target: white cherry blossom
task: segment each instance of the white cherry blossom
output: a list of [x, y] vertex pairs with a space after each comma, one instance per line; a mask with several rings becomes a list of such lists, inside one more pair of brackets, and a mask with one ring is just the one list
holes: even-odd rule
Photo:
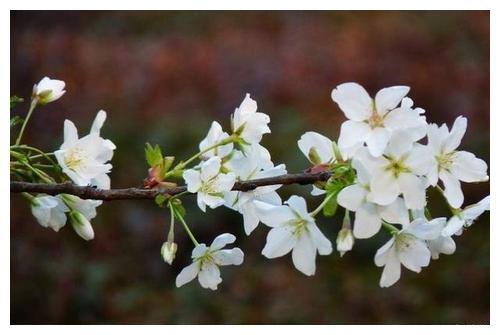
[[427, 147], [413, 141], [406, 133], [401, 131], [394, 134], [387, 146], [383, 156], [377, 157], [373, 157], [364, 150], [359, 150], [356, 158], [360, 159], [365, 167], [371, 171], [370, 188], [371, 192], [368, 196], [368, 200], [383, 206], [388, 205], [394, 202], [401, 193], [402, 193], [407, 209], [420, 209], [424, 207], [426, 203], [426, 191], [427, 182], [423, 177], [428, 171], [432, 159], [428, 153]]
[[308, 276], [314, 275], [316, 268], [315, 260], [317, 252], [321, 255], [329, 255], [332, 251], [332, 244], [317, 227], [314, 219], [308, 212], [304, 198], [293, 195], [289, 199], [285, 205], [276, 206], [256, 201], [256, 206], [260, 220], [265, 224], [272, 228], [268, 234], [266, 244], [261, 253], [268, 258], [275, 258], [283, 256], [292, 251], [292, 258], [294, 266], [300, 271]]
[[431, 252], [427, 246], [425, 240], [433, 240], [440, 236], [445, 221], [441, 219], [436, 219], [428, 222], [424, 219], [418, 218], [407, 225], [400, 231], [394, 233], [393, 237], [377, 251], [374, 260], [376, 265], [380, 267], [384, 267], [380, 281], [380, 287], [390, 287], [399, 280], [401, 273], [401, 264], [411, 271], [420, 272], [421, 268], [429, 265], [431, 257]]
[[193, 263], [183, 269], [176, 278], [176, 286], [180, 287], [198, 277], [199, 284], [204, 288], [208, 288], [212, 290], [216, 290], [218, 285], [222, 282], [219, 267], [229, 265], [241, 265], [244, 258], [244, 254], [241, 249], [237, 248], [229, 249], [222, 249], [228, 244], [233, 243], [236, 239], [234, 235], [228, 233], [224, 233], [216, 237], [209, 247], [204, 244], [200, 244], [195, 247], [192, 252]]
[[41, 105], [45, 105], [46, 104], [54, 101], [58, 99], [64, 95], [66, 91], [64, 90], [65, 86], [65, 82], [60, 80], [51, 79], [48, 77], [44, 77], [39, 83], [34, 85], [33, 90], [33, 98], [36, 99], [37, 103]]
[[357, 180], [355, 184], [348, 186], [341, 190], [337, 197], [337, 201], [339, 205], [351, 211], [355, 212], [355, 218], [353, 232], [355, 237], [359, 239], [369, 238], [375, 235], [380, 229], [382, 225], [382, 220], [392, 223], [407, 224], [409, 221], [408, 211], [402, 198], [397, 197], [390, 205], [382, 206], [367, 200], [371, 197], [370, 186], [370, 175], [368, 171], [359, 160], [353, 159], [352, 166], [356, 169], [357, 175]]
[[[203, 151], [215, 145], [228, 138], [230, 135], [223, 131], [221, 126], [217, 121], [213, 121], [211, 126], [206, 137], [200, 142], [199, 147], [200, 151]], [[230, 154], [233, 150], [233, 143], [223, 145], [219, 146], [201, 155], [201, 158], [205, 160], [210, 158], [216, 156], [223, 158]]]
[[351, 83], [342, 84], [333, 89], [331, 95], [333, 101], [337, 103], [345, 115], [349, 120], [342, 123], [339, 139], [339, 148], [345, 158], [351, 158], [360, 147], [365, 143], [373, 156], [377, 157], [382, 155], [391, 137], [392, 131], [407, 126], [411, 127], [419, 122], [419, 113], [409, 113], [408, 108], [410, 101], [406, 101], [402, 107], [393, 112], [410, 90], [408, 86], [393, 86], [379, 90], [373, 100], [363, 87], [356, 83]]
[[33, 215], [37, 220], [40, 225], [44, 227], [49, 227], [57, 232], [65, 225], [67, 220], [66, 214], [70, 210], [58, 196], [40, 195], [31, 199], [31, 210]]
[[478, 217], [486, 211], [490, 211], [490, 196], [488, 196], [483, 199], [477, 203], [466, 207], [462, 210], [457, 210], [456, 214], [450, 218], [443, 230], [443, 236], [448, 236], [457, 235], [461, 234], [463, 228], [471, 226]]
[[74, 124], [70, 120], [65, 120], [64, 125], [64, 141], [59, 150], [54, 152], [56, 158], [64, 173], [76, 184], [82, 186], [93, 185], [103, 189], [110, 189], [110, 180], [108, 174], [113, 166], [107, 162], [111, 160], [113, 152], [116, 147], [109, 139], [103, 139], [100, 135], [100, 130], [106, 118], [106, 112], [101, 110], [97, 114], [95, 119], [92, 125], [90, 133], [82, 138], [78, 138], [78, 133]]
[[463, 204], [464, 196], [460, 185], [460, 181], [467, 182], [474, 182], [487, 181], [488, 179], [486, 163], [471, 153], [466, 151], [456, 151], [465, 133], [467, 126], [467, 119], [460, 116], [455, 121], [450, 131], [445, 123], [440, 128], [435, 124], [428, 125], [428, 145], [430, 152], [433, 157], [432, 165], [428, 173], [429, 184], [436, 186], [438, 178], [444, 183], [444, 194], [450, 205], [455, 208], [459, 208]]
[[200, 164], [200, 169], [189, 169], [183, 172], [183, 177], [187, 186], [187, 190], [191, 193], [197, 193], [197, 202], [200, 209], [205, 212], [207, 204], [211, 208], [215, 208], [224, 204], [224, 192], [230, 191], [234, 185], [235, 181], [235, 174], [231, 172], [226, 174], [220, 172], [221, 168], [221, 157], [215, 156]]
[[[235, 174], [238, 181], [242, 181], [279, 176], [287, 173], [285, 165], [281, 164], [274, 167], [267, 150], [258, 144], [252, 144], [244, 155], [240, 150], [236, 152], [226, 166], [231, 171]], [[275, 205], [281, 205], [282, 201], [276, 190], [283, 185], [276, 185], [262, 186], [252, 190], [244, 192], [236, 191], [226, 192], [225, 197], [225, 205], [239, 212], [243, 215], [244, 227], [246, 234], [250, 235], [257, 226], [260, 221], [255, 208], [255, 201], [259, 201]]]
[[244, 99], [238, 108], [236, 108], [234, 113], [232, 116], [232, 131], [240, 136], [239, 137], [248, 143], [258, 143], [261, 141], [263, 134], [272, 132], [268, 126], [269, 121], [270, 123], [270, 117], [266, 114], [257, 111], [257, 105], [256, 101], [250, 98], [250, 94], [247, 93]]
[[305, 132], [298, 141], [298, 146], [301, 151], [311, 164], [316, 165], [328, 164], [332, 163], [335, 157], [333, 147], [333, 142], [328, 138], [318, 133], [314, 132]]

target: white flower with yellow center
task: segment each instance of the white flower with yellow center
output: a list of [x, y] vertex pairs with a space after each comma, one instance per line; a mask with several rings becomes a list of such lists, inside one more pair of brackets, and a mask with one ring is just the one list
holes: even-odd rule
[[193, 263], [182, 270], [176, 278], [176, 286], [180, 287], [191, 281], [197, 277], [200, 284], [203, 288], [207, 288], [212, 290], [216, 290], [218, 285], [222, 282], [220, 274], [219, 266], [236, 265], [241, 265], [244, 258], [244, 254], [241, 249], [237, 248], [229, 249], [221, 249], [228, 244], [233, 243], [236, 239], [234, 235], [228, 233], [224, 233], [216, 237], [209, 247], [204, 244], [200, 244], [195, 247], [192, 252]]
[[428, 146], [433, 159], [432, 164], [427, 176], [430, 184], [435, 186], [440, 178], [444, 185], [444, 194], [448, 202], [452, 207], [457, 208], [461, 207], [464, 200], [464, 196], [460, 185], [460, 181], [467, 182], [476, 182], [487, 181], [489, 178], [487, 174], [487, 165], [483, 160], [478, 158], [472, 153], [465, 151], [456, 151], [465, 133], [467, 126], [467, 119], [460, 116], [455, 121], [451, 130], [444, 124], [440, 127], [435, 124], [428, 125]]
[[311, 276], [315, 274], [316, 266], [315, 261], [317, 252], [321, 255], [329, 255], [332, 251], [332, 244], [319, 229], [316, 225], [314, 218], [308, 213], [306, 203], [304, 198], [294, 195], [283, 205], [278, 206], [256, 201], [256, 207], [260, 220], [265, 224], [272, 228], [267, 236], [266, 244], [261, 253], [268, 258], [275, 258], [283, 256], [292, 251], [292, 257], [293, 263], [296, 268], [307, 276]]
[[411, 89], [406, 86], [396, 86], [380, 89], [373, 100], [363, 87], [356, 83], [345, 83], [336, 87], [331, 94], [332, 100], [336, 102], [349, 120], [342, 124], [338, 144], [341, 152], [345, 159], [353, 157], [357, 150], [365, 143], [373, 156], [378, 157], [382, 155], [394, 131], [400, 129], [407, 129], [416, 140], [425, 136], [425, 131], [417, 130], [420, 128], [425, 129], [425, 122], [420, 115], [424, 110], [418, 109], [412, 110], [413, 103], [410, 98], [405, 100], [400, 108], [396, 108]]
[[401, 273], [401, 264], [411, 271], [420, 272], [421, 268], [429, 265], [431, 257], [431, 253], [425, 241], [428, 240], [433, 240], [439, 237], [445, 222], [445, 218], [440, 218], [429, 221], [419, 218], [407, 225], [400, 231], [395, 232], [391, 239], [377, 251], [374, 261], [377, 266], [384, 267], [380, 281], [380, 287], [389, 287], [399, 280]]
[[187, 186], [187, 190], [191, 193], [197, 193], [197, 202], [200, 209], [205, 212], [207, 204], [211, 208], [215, 208], [224, 204], [224, 192], [230, 191], [234, 185], [235, 181], [235, 174], [231, 172], [226, 174], [221, 172], [221, 158], [216, 156], [215, 156], [200, 164], [200, 169], [191, 169], [187, 170], [182, 174]]
[[248, 143], [258, 143], [261, 141], [263, 134], [272, 132], [268, 126], [271, 118], [266, 114], [257, 111], [257, 105], [256, 101], [250, 98], [250, 94], [247, 93], [240, 106], [236, 108], [231, 121], [233, 133], [237, 134], [243, 140]]
[[64, 141], [59, 150], [54, 152], [56, 158], [64, 173], [70, 177], [75, 184], [82, 186], [93, 185], [103, 189], [110, 189], [110, 180], [108, 174], [113, 166], [107, 162], [113, 157], [113, 152], [116, 147], [111, 141], [100, 137], [100, 130], [106, 118], [106, 113], [101, 110], [98, 113], [92, 125], [90, 133], [82, 138], [78, 138], [78, 133], [74, 124], [70, 120], [65, 120], [64, 125]]

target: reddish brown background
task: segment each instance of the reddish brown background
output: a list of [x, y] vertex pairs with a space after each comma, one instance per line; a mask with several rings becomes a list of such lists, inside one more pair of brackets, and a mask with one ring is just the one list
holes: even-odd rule
[[[138, 186], [144, 176], [143, 146], [146, 141], [161, 144], [165, 151], [183, 158], [193, 152], [214, 118], [228, 128], [230, 114], [248, 91], [258, 101], [260, 110], [271, 115], [273, 132], [262, 141], [269, 148], [276, 163], [285, 162], [292, 173], [308, 166], [295, 145], [299, 135], [308, 130], [316, 130], [335, 139], [344, 116], [330, 99], [331, 88], [345, 81], [358, 81], [372, 93], [383, 87], [402, 83], [413, 87], [409, 95], [427, 111], [428, 120], [451, 123], [459, 114], [469, 118], [469, 128], [462, 147], [489, 161], [489, 12], [60, 12], [15, 12], [11, 12], [11, 93], [28, 97], [33, 84], [45, 75], [66, 80], [68, 93], [59, 101], [38, 110], [28, 129], [27, 142], [52, 151], [61, 144], [63, 119], [72, 119], [85, 134], [98, 108], [109, 112], [104, 134], [117, 144], [112, 180], [115, 187]], [[244, 236], [241, 217], [221, 207], [202, 216], [191, 200], [187, 200], [188, 219], [200, 240], [210, 242], [219, 232], [231, 232], [238, 236], [238, 244], [247, 254], [243, 266], [223, 269], [224, 281], [216, 293], [203, 290], [195, 283], [175, 290], [174, 277], [188, 261], [191, 246], [180, 228], [176, 235], [180, 250], [173, 268], [162, 262], [159, 251], [167, 230], [167, 213], [144, 201], [104, 203], [94, 221], [96, 240], [85, 244], [68, 226], [58, 234], [40, 227], [29, 213], [27, 205], [18, 195], [11, 195], [11, 322], [15, 324], [38, 323], [337, 323], [489, 323], [489, 215], [485, 215], [464, 236], [457, 238], [458, 250], [453, 256], [444, 256], [420, 274], [404, 271], [401, 281], [389, 290], [377, 287], [381, 270], [373, 265], [373, 253], [388, 238], [383, 232], [370, 241], [358, 241], [354, 251], [340, 258], [336, 255], [318, 258], [316, 276], [307, 278], [292, 268], [290, 256], [270, 261], [260, 255], [267, 229], [261, 226], [250, 238]], [[465, 186], [467, 204], [478, 200], [489, 193], [489, 183]], [[333, 241], [341, 218], [320, 220], [322, 228]], [[289, 186], [280, 191], [284, 198], [293, 193], [306, 194], [309, 188]], [[439, 198], [430, 198], [435, 213], [446, 213]], [[13, 113], [24, 114], [27, 106], [21, 104]]]

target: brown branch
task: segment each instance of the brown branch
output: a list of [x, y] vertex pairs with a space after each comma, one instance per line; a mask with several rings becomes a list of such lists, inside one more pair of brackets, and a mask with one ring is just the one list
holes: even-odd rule
[[[75, 195], [83, 199], [110, 200], [143, 199], [153, 199], [160, 194], [173, 196], [180, 193], [186, 191], [186, 187], [182, 186], [166, 189], [153, 189], [135, 188], [115, 189], [105, 190], [87, 186], [78, 186], [72, 183], [50, 184], [34, 183], [11, 181], [9, 190], [13, 193], [27, 192], [32, 193], [42, 193], [51, 195], [55, 195], [63, 193]], [[332, 174], [329, 172], [322, 172], [318, 173], [305, 173], [289, 174], [273, 177], [238, 182], [234, 185], [233, 190], [238, 191], [250, 191], [260, 186], [275, 185], [300, 184], [303, 185], [312, 184], [319, 181], [327, 181]]]

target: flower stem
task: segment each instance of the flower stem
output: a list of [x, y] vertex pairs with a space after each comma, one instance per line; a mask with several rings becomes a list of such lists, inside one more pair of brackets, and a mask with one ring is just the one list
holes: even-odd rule
[[319, 206], [313, 211], [309, 213], [312, 217], [315, 217], [324, 207], [330, 200], [332, 198], [337, 195], [337, 192], [333, 192], [329, 194], [328, 194]]
[[184, 219], [181, 214], [177, 212], [170, 202], [169, 201], [169, 205], [171, 209], [176, 215], [179, 220], [182, 224], [186, 232], [195, 246], [198, 246], [199, 244], [198, 242], [192, 233]]
[[37, 98], [33, 98], [35, 99], [32, 99], [28, 113], [23, 123], [19, 134], [16, 140], [15, 144], [18, 145], [20, 144], [25, 128], [34, 110], [38, 103], [38, 99]]

